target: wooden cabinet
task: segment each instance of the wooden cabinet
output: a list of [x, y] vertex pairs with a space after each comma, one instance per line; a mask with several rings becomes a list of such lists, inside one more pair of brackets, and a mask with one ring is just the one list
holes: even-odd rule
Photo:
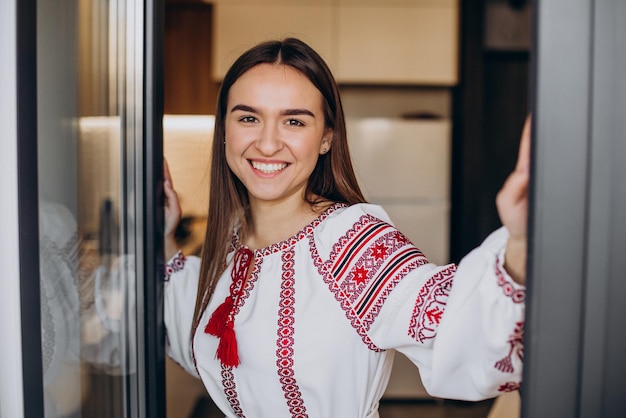
[[214, 75], [217, 79], [221, 79], [232, 63], [239, 55], [250, 47], [265, 40], [289, 37], [297, 37], [308, 43], [330, 64], [334, 56], [333, 47], [333, 9], [331, 0], [219, 0], [215, 2], [215, 46]]
[[370, 84], [453, 85], [458, 82], [459, 0], [234, 0], [215, 0], [214, 76], [219, 80], [237, 56], [251, 46], [263, 40], [293, 36], [301, 38], [317, 50], [326, 60], [340, 83]]
[[337, 43], [337, 78], [343, 82], [364, 84], [373, 83], [443, 85], [455, 85], [458, 80], [458, 1], [441, 0], [433, 1], [420, 0], [406, 1], [369, 1], [341, 0], [336, 11], [338, 16]]
[[212, 28], [213, 16], [212, 5], [195, 0], [167, 0], [165, 7], [164, 65], [164, 109], [166, 114], [214, 114], [218, 86], [211, 75], [212, 62], [214, 55], [212, 48]]

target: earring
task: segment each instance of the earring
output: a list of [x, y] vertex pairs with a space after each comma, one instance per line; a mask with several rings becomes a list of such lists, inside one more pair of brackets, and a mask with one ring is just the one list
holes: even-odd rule
[[327, 154], [325, 153], [329, 150], [327, 148], [323, 148], [322, 150], [322, 154]]

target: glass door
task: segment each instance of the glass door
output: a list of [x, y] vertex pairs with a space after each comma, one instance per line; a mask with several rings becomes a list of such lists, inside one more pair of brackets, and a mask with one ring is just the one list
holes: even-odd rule
[[153, 123], [161, 112], [150, 86], [154, 84], [154, 48], [154, 3], [128, 0], [37, 0], [37, 123], [39, 239], [43, 394], [45, 417], [130, 417], [159, 416], [159, 397], [154, 395], [163, 385], [163, 341], [157, 308], [159, 243], [157, 236], [155, 181], [160, 170], [160, 128]]

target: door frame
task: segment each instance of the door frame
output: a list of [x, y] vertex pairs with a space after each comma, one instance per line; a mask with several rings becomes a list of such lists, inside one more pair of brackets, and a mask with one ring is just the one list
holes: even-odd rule
[[626, 166], [622, 161], [626, 151], [624, 136], [624, 116], [626, 112], [626, 52], [620, 41], [626, 38], [626, 4], [621, 0], [552, 0], [535, 2], [535, 39], [533, 73], [534, 116], [533, 121], [534, 140], [530, 211], [529, 272], [522, 408], [523, 417], [565, 416], [572, 417], [618, 417], [626, 413], [626, 391], [622, 382], [626, 369], [626, 334], [623, 330], [626, 316], [626, 269], [623, 260], [626, 249]]
[[[2, 265], [6, 268], [0, 300], [2, 319], [0, 326], [2, 338], [0, 345], [0, 365], [5, 372], [0, 380], [0, 415], [5, 416], [43, 417], [43, 401], [39, 281], [39, 248], [37, 179], [36, 34], [36, 0], [10, 0], [1, 3], [0, 24], [2, 32], [0, 43], [0, 60], [3, 64], [0, 70], [0, 84], [2, 88], [0, 117], [3, 142], [1, 172], [5, 209], [1, 218], [2, 225]], [[28, 403], [23, 395], [28, 393]]]
[[[43, 370], [42, 366], [39, 255], [37, 145], [37, 0], [3, 0], [0, 5], [0, 132], [3, 138], [3, 151], [0, 155], [0, 181], [4, 201], [0, 227], [3, 232], [0, 236], [0, 261], [4, 267], [5, 280], [0, 293], [0, 366], [3, 372], [0, 378], [0, 416], [20, 418], [44, 417]], [[162, 142], [163, 84], [162, 65], [164, 0], [144, 0], [141, 13], [134, 18], [142, 20], [142, 39], [135, 45], [142, 50], [143, 71], [139, 72], [142, 123], [139, 135], [132, 139], [139, 155], [134, 164], [137, 191], [143, 192], [135, 197], [137, 217], [137, 294], [141, 299], [137, 306], [137, 318], [147, 325], [139, 327], [140, 360], [137, 372], [140, 376], [136, 387], [129, 396], [134, 397], [131, 417], [165, 418], [165, 334], [162, 315], [162, 275], [163, 263], [162, 236], [163, 211], [162, 198]]]

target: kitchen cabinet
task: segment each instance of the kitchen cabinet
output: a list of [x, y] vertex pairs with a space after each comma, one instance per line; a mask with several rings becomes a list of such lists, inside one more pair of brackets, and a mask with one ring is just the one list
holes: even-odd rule
[[265, 40], [292, 37], [300, 38], [314, 48], [331, 66], [334, 60], [333, 43], [333, 13], [332, 0], [218, 0], [215, 1], [214, 62], [213, 73], [216, 80], [221, 80], [230, 66], [239, 55], [252, 46]]
[[337, 41], [337, 59], [338, 63], [336, 75], [340, 82], [366, 84], [372, 83], [437, 85], [452, 86], [458, 82], [458, 2], [445, 0], [433, 1], [422, 0], [406, 1], [354, 1], [344, 0], [339, 2], [336, 12], [338, 16]]
[[458, 82], [459, 0], [307, 0], [215, 0], [214, 77], [219, 81], [235, 58], [252, 45], [264, 40], [293, 36], [301, 38], [317, 50], [328, 63], [340, 83], [369, 84], [427, 85], [452, 86]]

